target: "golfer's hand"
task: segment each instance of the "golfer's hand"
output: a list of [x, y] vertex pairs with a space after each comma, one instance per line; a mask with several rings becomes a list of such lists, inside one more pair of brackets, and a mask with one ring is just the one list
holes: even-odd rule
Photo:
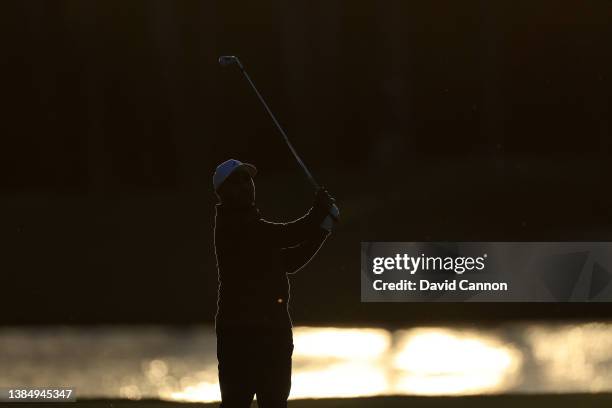
[[329, 212], [334, 204], [335, 204], [335, 200], [324, 187], [321, 187], [316, 191], [313, 206], [317, 209], [319, 209], [325, 212]]

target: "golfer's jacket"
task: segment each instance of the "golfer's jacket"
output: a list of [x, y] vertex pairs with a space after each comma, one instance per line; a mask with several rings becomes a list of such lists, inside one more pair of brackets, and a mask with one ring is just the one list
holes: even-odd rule
[[218, 330], [227, 327], [253, 326], [264, 327], [292, 327], [288, 310], [289, 290], [288, 273], [294, 273], [305, 265], [316, 253], [329, 233], [318, 226], [327, 215], [325, 210], [314, 207], [304, 216], [292, 222], [286, 223], [275, 223], [264, 220], [256, 207], [237, 209], [218, 204], [216, 208], [215, 229], [215, 247], [218, 275], [218, 296], [216, 326]]

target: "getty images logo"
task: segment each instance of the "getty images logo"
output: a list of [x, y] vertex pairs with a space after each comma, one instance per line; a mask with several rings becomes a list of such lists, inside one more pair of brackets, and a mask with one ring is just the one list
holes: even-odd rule
[[485, 268], [485, 260], [488, 258], [486, 253], [478, 257], [455, 257], [425, 256], [424, 254], [414, 257], [407, 254], [396, 254], [395, 257], [373, 257], [372, 268], [373, 273], [379, 275], [386, 271], [393, 270], [402, 270], [414, 274], [418, 271], [452, 271], [458, 274], [462, 274], [466, 271], [476, 270], [480, 271]]

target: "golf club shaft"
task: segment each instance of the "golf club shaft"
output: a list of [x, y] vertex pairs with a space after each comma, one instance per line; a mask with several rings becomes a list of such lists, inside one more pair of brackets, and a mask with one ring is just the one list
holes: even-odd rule
[[243, 66], [239, 62], [238, 66], [251, 86], [259, 99], [264, 106], [266, 110], [280, 132], [294, 157], [301, 167], [309, 181], [316, 190], [320, 187], [306, 166], [301, 159], [289, 140], [288, 137], [283, 129], [270, 109]]

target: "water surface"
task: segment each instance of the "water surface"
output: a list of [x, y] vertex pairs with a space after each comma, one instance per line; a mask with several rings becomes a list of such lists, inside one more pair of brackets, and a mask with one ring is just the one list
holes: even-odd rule
[[[384, 395], [467, 395], [471, 394], [533, 392], [537, 393], [612, 392], [612, 323], [585, 323], [569, 324], [513, 324], [496, 328], [450, 327], [426, 327], [392, 331], [374, 328], [294, 327], [294, 354], [291, 398], [350, 397]], [[159, 326], [104, 326], [91, 328], [54, 327], [0, 328], [0, 387], [75, 386], [78, 398], [156, 398], [175, 401], [217, 401], [220, 397], [217, 379], [216, 343], [213, 327], [178, 328]]]

